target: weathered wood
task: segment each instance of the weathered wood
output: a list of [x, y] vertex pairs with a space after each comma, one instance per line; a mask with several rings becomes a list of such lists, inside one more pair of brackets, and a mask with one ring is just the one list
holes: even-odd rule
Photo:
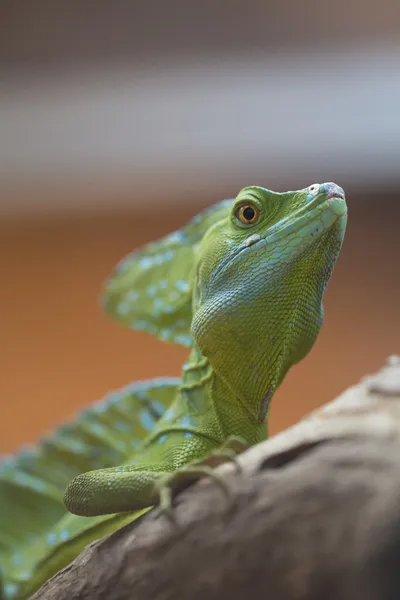
[[212, 482], [203, 480], [180, 493], [175, 503], [176, 524], [172, 523], [155, 508], [139, 521], [87, 547], [76, 560], [46, 583], [32, 598], [44, 600], [57, 599], [157, 600], [266, 598], [274, 600], [398, 600], [400, 590], [400, 359], [392, 357], [382, 371], [349, 389], [336, 400], [316, 411], [300, 423], [241, 455], [239, 460], [242, 470], [238, 473], [230, 463], [218, 469], [230, 490], [229, 500]]

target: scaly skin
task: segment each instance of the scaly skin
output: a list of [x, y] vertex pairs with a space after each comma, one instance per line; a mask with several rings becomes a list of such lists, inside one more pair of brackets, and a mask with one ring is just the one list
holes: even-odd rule
[[[181, 382], [171, 387], [171, 403], [137, 452], [130, 452], [121, 466], [96, 469], [79, 475], [72, 480], [65, 493], [65, 504], [72, 513], [97, 518], [85, 527], [85, 519], [68, 515], [61, 520], [70, 538], [69, 546], [60, 542], [52, 553], [42, 551], [41, 564], [33, 564], [30, 583], [13, 591], [22, 598], [32, 591], [54, 572], [62, 567], [90, 541], [136, 518], [139, 513], [128, 513], [157, 504], [160, 479], [219, 448], [232, 436], [240, 437], [249, 446], [267, 438], [267, 415], [271, 398], [291, 366], [303, 358], [314, 344], [323, 320], [322, 296], [341, 248], [346, 225], [347, 211], [343, 190], [331, 182], [281, 194], [255, 186], [244, 188], [234, 201], [224, 201], [195, 218], [187, 227], [125, 260], [114, 274], [106, 289], [105, 308], [129, 326], [148, 330], [162, 338], [191, 346], [190, 358], [184, 366]], [[151, 303], [157, 293], [156, 277], [165, 277], [160, 281], [159, 298]], [[16, 572], [9, 580], [20, 583]]]

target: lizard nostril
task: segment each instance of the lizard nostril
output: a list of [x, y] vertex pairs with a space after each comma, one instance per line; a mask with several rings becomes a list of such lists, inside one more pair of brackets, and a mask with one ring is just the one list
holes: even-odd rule
[[345, 195], [344, 191], [341, 187], [336, 184], [332, 182], [328, 182], [328, 183], [323, 184], [322, 189], [327, 195], [327, 199], [334, 198], [332, 197], [345, 199]]

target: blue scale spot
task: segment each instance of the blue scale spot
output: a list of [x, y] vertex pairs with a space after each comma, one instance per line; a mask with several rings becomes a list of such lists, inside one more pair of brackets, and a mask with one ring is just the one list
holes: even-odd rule
[[164, 313], [171, 314], [175, 312], [176, 308], [172, 305], [165, 305], [164, 309]]
[[175, 287], [180, 291], [187, 292], [189, 289], [189, 285], [187, 281], [183, 280], [177, 280], [175, 284]]
[[171, 250], [169, 250], [164, 253], [164, 257], [165, 261], [172, 260], [175, 254], [175, 252]]
[[111, 393], [107, 395], [106, 402], [109, 405], [114, 405], [120, 402], [120, 394], [116, 393]]
[[117, 311], [120, 316], [125, 316], [129, 314], [131, 308], [129, 303], [125, 301], [123, 301], [119, 303], [117, 307]]
[[4, 590], [6, 598], [11, 598], [17, 594], [18, 590], [18, 585], [14, 583], [11, 583], [5, 584], [4, 589]]
[[107, 432], [104, 426], [98, 423], [93, 423], [89, 425], [88, 429], [93, 433], [96, 435], [102, 436], [106, 434]]
[[181, 421], [182, 426], [193, 426], [193, 418], [190, 416], [184, 416]]
[[155, 420], [149, 411], [145, 410], [142, 410], [139, 415], [140, 423], [142, 424], [143, 428], [150, 432], [154, 428]]
[[30, 446], [23, 446], [20, 450], [18, 456], [18, 458], [24, 459], [30, 459], [34, 457], [37, 453], [35, 448]]
[[169, 339], [171, 334], [170, 330], [166, 329], [162, 329], [161, 331], [160, 329], [159, 335], [160, 339], [164, 340], [168, 340]]
[[160, 444], [163, 444], [167, 438], [167, 435], [165, 434], [163, 435], [161, 435], [158, 440]]
[[[120, 273], [124, 272], [129, 268], [129, 264], [130, 262], [128, 258], [124, 258], [118, 262], [115, 267], [115, 271], [116, 273]], [[108, 277], [105, 283], [108, 286], [113, 279], [112, 277]]]
[[158, 284], [159, 288], [162, 289], [167, 289], [168, 287], [168, 282], [165, 280], [160, 280]]
[[169, 423], [174, 417], [174, 412], [171, 407], [170, 409], [168, 409], [164, 416], [164, 420]]
[[150, 296], [155, 296], [157, 293], [157, 287], [154, 285], [150, 285], [147, 289], [147, 294]]
[[143, 258], [139, 260], [138, 264], [141, 269], [145, 270], [151, 267], [152, 266], [154, 261], [153, 260], [151, 257], [143, 257]]
[[15, 473], [14, 478], [15, 482], [22, 486], [27, 487], [36, 491], [40, 492], [45, 491], [46, 487], [45, 483], [39, 480], [31, 478], [23, 473]]
[[6, 455], [4, 455], [0, 457], [1, 460], [0, 465], [0, 472], [6, 472], [10, 470], [14, 467], [16, 463], [16, 459], [14, 457]]
[[184, 435], [184, 437], [188, 439], [193, 437], [193, 433], [189, 432], [185, 432]]
[[105, 412], [107, 408], [107, 402], [104, 400], [100, 400], [93, 405], [93, 411], [100, 414]]
[[67, 530], [62, 530], [60, 533], [60, 539], [63, 541], [65, 541], [69, 539], [70, 537], [70, 532]]
[[139, 330], [145, 330], [147, 326], [147, 322], [143, 320], [132, 321], [134, 322], [130, 326]]
[[125, 296], [127, 300], [132, 301], [138, 300], [139, 296], [139, 294], [137, 291], [133, 290], [130, 290]]
[[184, 232], [177, 230], [179, 231], [174, 232], [168, 236], [168, 240], [171, 242], [175, 243], [184, 243], [186, 240], [186, 236]]
[[70, 451], [77, 453], [84, 453], [88, 450], [87, 449], [84, 443], [83, 443], [78, 440], [72, 439], [67, 441], [66, 446]]
[[55, 533], [52, 532], [47, 535], [47, 542], [51, 545], [52, 545], [56, 544], [57, 540], [57, 537]]
[[181, 344], [187, 346], [191, 346], [192, 342], [192, 339], [190, 335], [177, 335], [174, 337], [174, 341], [179, 344]]
[[90, 420], [92, 418], [92, 414], [93, 414], [91, 409], [87, 409], [80, 412], [79, 419], [82, 421]]
[[162, 299], [158, 298], [156, 298], [153, 303], [154, 308], [163, 308], [164, 306], [164, 301]]
[[12, 556], [12, 563], [15, 565], [19, 565], [23, 564], [24, 560], [24, 558], [22, 554], [16, 554]]
[[178, 301], [179, 295], [176, 291], [172, 292], [169, 296], [169, 300], [172, 302], [176, 301], [177, 299]]

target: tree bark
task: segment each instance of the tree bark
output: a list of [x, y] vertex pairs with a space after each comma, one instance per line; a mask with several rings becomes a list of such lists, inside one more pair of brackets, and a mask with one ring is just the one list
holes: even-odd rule
[[222, 465], [218, 471], [229, 489], [229, 498], [210, 480], [202, 480], [180, 493], [174, 503], [175, 523], [170, 521], [155, 508], [140, 519], [117, 532], [88, 546], [75, 561], [52, 578], [32, 597], [36, 600], [92, 599], [123, 600], [182, 600], [186, 599], [231, 600], [260, 597], [270, 600], [396, 600], [400, 597], [400, 358], [391, 357], [381, 371], [344, 392], [339, 398], [314, 412], [295, 426], [244, 453], [239, 458], [240, 472], [231, 464]]

